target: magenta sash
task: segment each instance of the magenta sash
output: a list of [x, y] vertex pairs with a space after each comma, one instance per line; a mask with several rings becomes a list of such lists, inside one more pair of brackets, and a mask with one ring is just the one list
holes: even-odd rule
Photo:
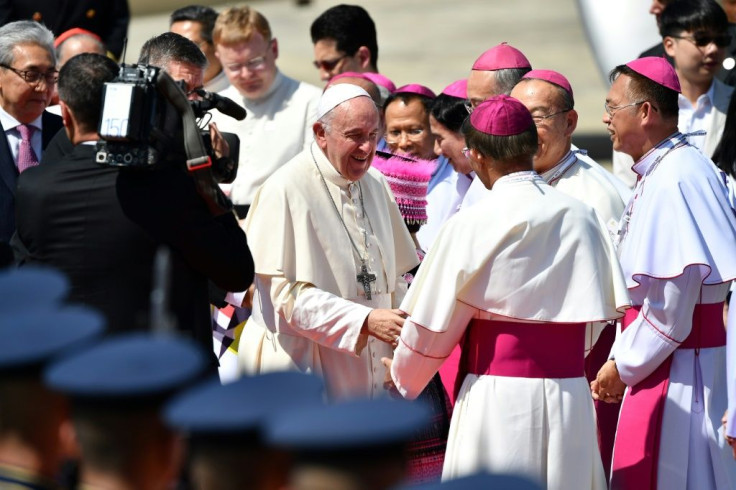
[[584, 376], [584, 352], [585, 324], [541, 323], [527, 323], [486, 320], [473, 320], [468, 328], [463, 349], [463, 365], [467, 373], [514, 377], [537, 378], [572, 378]]
[[[610, 473], [616, 429], [619, 417], [620, 403], [607, 403], [601, 400], [594, 400], [598, 433], [598, 442], [607, 482], [610, 478]], [[607, 362], [616, 336], [616, 325], [607, 325], [602, 331], [593, 348], [584, 361], [587, 380], [591, 382], [595, 380], [598, 372], [605, 362]]]
[[[672, 356], [669, 356], [657, 369], [641, 382], [627, 389], [626, 397], [621, 410], [614, 449], [611, 490], [653, 490], [657, 488], [657, 469], [662, 420], [668, 387]], [[714, 304], [699, 304], [694, 307], [692, 332], [678, 348], [683, 349], [695, 349], [726, 346], [726, 334], [723, 322], [723, 302]], [[624, 329], [638, 317], [641, 306], [635, 306], [626, 312], [623, 321]]]

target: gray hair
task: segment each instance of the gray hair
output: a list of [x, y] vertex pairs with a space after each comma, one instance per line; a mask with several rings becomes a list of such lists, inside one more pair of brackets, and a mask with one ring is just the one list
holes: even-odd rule
[[504, 94], [508, 95], [514, 87], [526, 73], [530, 71], [530, 68], [509, 68], [507, 69], [501, 69], [493, 71], [495, 78], [497, 89], [501, 91], [495, 95]]
[[335, 110], [339, 105], [335, 108], [334, 108], [322, 116], [317, 122], [321, 124], [324, 129], [326, 133], [330, 133], [332, 129], [332, 124], [334, 120], [336, 112]]
[[22, 20], [9, 23], [0, 27], [0, 64], [11, 66], [14, 61], [15, 55], [13, 51], [15, 46], [25, 44], [31, 44], [40, 46], [48, 52], [54, 65], [56, 64], [55, 50], [53, 45], [54, 41], [54, 35], [47, 27], [34, 21], [26, 20]]

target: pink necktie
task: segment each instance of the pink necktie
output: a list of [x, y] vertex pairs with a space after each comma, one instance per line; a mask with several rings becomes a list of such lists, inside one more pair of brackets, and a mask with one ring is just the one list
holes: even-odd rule
[[39, 162], [31, 145], [31, 137], [36, 128], [32, 126], [24, 124], [21, 124], [16, 127], [21, 136], [21, 140], [18, 153], [17, 166], [20, 174], [28, 168], [38, 165]]

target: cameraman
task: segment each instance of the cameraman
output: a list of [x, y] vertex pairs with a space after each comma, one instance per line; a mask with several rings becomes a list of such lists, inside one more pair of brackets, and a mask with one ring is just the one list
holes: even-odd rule
[[[202, 99], [197, 92], [203, 90], [204, 75], [209, 61], [196, 43], [174, 32], [166, 32], [146, 40], [141, 49], [138, 64], [155, 66], [160, 68], [170, 75], [172, 79], [182, 84], [189, 100], [195, 100]], [[234, 179], [237, 169], [233, 160], [229, 159], [230, 153], [229, 144], [219, 130], [214, 122], [209, 122], [209, 129], [210, 139], [214, 156], [219, 159], [226, 157], [228, 162], [220, 161], [218, 168], [220, 180], [229, 184]]]
[[171, 250], [171, 274], [167, 277], [171, 290], [169, 308], [179, 329], [194, 337], [211, 351], [212, 340], [210, 327], [207, 278], [226, 290], [244, 290], [253, 280], [253, 261], [245, 237], [231, 212], [214, 217], [197, 192], [194, 181], [185, 171], [183, 149], [174, 152], [151, 169], [135, 169], [101, 166], [95, 162], [97, 130], [101, 113], [103, 85], [118, 75], [118, 66], [106, 57], [95, 54], [82, 54], [71, 59], [60, 71], [59, 88], [63, 121], [73, 150], [56, 161], [30, 169], [18, 181], [17, 233], [13, 240], [16, 255], [24, 262], [41, 262], [57, 267], [68, 275], [72, 284], [70, 299], [96, 307], [106, 315], [110, 331], [148, 329], [155, 254], [163, 245]]

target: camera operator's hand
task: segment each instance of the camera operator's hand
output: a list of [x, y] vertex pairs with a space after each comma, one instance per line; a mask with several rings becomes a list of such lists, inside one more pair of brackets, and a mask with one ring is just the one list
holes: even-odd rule
[[217, 127], [216, 123], [212, 122], [209, 124], [210, 138], [211, 136], [212, 148], [214, 153], [217, 158], [228, 157], [230, 153], [230, 149], [227, 142], [219, 131]]

